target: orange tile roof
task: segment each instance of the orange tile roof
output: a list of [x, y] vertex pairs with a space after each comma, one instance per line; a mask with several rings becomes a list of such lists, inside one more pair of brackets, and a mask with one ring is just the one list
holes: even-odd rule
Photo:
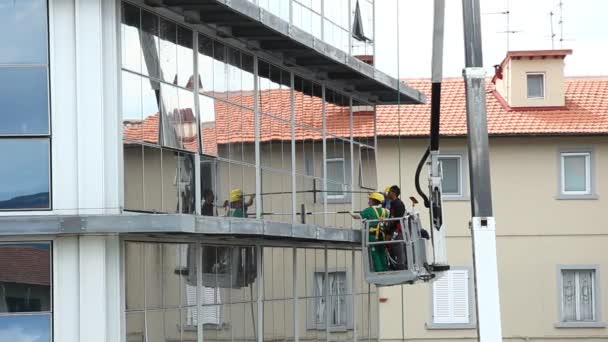
[[[489, 135], [579, 135], [608, 134], [608, 77], [572, 77], [565, 80], [565, 106], [553, 108], [509, 108], [494, 90], [494, 86], [488, 79], [486, 100]], [[252, 110], [234, 106], [222, 101], [214, 101], [215, 121], [201, 122], [201, 132], [204, 154], [217, 155], [217, 144], [254, 141], [254, 118]], [[430, 105], [377, 106], [377, 136], [427, 136], [430, 128]], [[291, 140], [290, 117], [290, 92], [286, 90], [262, 91], [260, 98], [260, 108], [263, 113], [272, 113], [283, 120], [276, 120], [264, 114], [260, 119], [260, 130], [262, 141]], [[463, 136], [467, 133], [464, 85], [462, 78], [447, 78], [442, 83], [441, 122], [440, 133], [445, 136]], [[296, 140], [318, 140], [322, 138], [320, 131], [322, 127], [322, 101], [318, 98], [303, 96], [295, 96], [295, 121], [313, 129], [296, 128]], [[158, 143], [159, 116], [157, 112], [142, 121], [124, 121], [124, 139]], [[326, 104], [326, 126], [329, 134], [341, 137], [349, 137], [348, 107]], [[374, 137], [373, 115], [357, 114], [353, 118], [353, 132], [355, 137]], [[408, 85], [423, 92], [429, 99], [431, 85], [428, 79], [407, 80]], [[241, 95], [227, 94], [231, 100], [253, 108], [253, 94]], [[197, 141], [191, 139], [185, 143], [188, 150], [196, 150]]]
[[[488, 80], [486, 103], [489, 135], [579, 135], [608, 134], [608, 77], [571, 77], [565, 79], [565, 106], [556, 108], [510, 108], [501, 103], [499, 95], [494, 92], [494, 86]], [[378, 136], [397, 136], [400, 130], [402, 136], [425, 136], [429, 134], [430, 103], [425, 105], [391, 106], [382, 106], [377, 108]], [[463, 78], [451, 78], [442, 81], [441, 122], [440, 133], [446, 136], [459, 136], [466, 135], [466, 109]], [[408, 80], [408, 85], [423, 92], [430, 98], [431, 82], [427, 80]], [[400, 116], [400, 129], [397, 123]]]

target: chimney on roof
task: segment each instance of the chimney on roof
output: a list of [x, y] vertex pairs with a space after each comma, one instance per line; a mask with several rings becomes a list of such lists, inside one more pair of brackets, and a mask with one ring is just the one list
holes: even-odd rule
[[533, 50], [529, 51], [509, 51], [500, 65], [494, 66], [495, 74], [491, 81], [496, 85], [496, 91], [510, 108], [548, 108], [561, 107], [565, 106], [564, 87], [564, 60], [566, 56], [571, 54], [573, 50]]

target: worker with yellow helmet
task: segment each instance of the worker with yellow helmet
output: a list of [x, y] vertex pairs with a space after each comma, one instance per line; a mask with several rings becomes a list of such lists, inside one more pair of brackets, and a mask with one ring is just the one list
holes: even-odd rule
[[[384, 240], [383, 226], [381, 220], [389, 217], [389, 211], [381, 206], [384, 199], [384, 195], [378, 192], [368, 194], [368, 207], [361, 211], [360, 215], [351, 215], [357, 219], [369, 220], [369, 241], [372, 242]], [[370, 247], [370, 257], [374, 273], [388, 271], [388, 254], [385, 246], [378, 245]]]
[[255, 196], [256, 195], [251, 195], [246, 204], [244, 201], [244, 197], [243, 193], [241, 189], [233, 189], [230, 193], [230, 202], [226, 201], [224, 205], [228, 210], [227, 216], [233, 217], [237, 217], [246, 218], [248, 214], [247, 213], [248, 207], [252, 206]]

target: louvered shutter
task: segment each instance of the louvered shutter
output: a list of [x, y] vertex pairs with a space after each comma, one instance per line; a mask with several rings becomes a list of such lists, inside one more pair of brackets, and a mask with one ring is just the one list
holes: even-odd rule
[[203, 287], [202, 290], [203, 297], [202, 320], [202, 324], [214, 324], [219, 325], [221, 321], [220, 314], [221, 301], [219, 288]]
[[187, 325], [192, 326], [197, 326], [197, 317], [198, 313], [196, 307], [197, 303], [196, 296], [196, 286], [186, 285], [186, 296], [188, 308], [187, 311]]
[[433, 323], [438, 324], [466, 324], [470, 322], [469, 315], [469, 303], [468, 270], [453, 270], [448, 272], [441, 278], [433, 283]]

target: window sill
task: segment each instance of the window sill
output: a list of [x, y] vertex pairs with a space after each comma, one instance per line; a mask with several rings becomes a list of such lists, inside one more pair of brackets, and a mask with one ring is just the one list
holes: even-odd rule
[[456, 196], [442, 195], [442, 201], [448, 202], [452, 201], [456, 202], [463, 201], [468, 201], [471, 199], [467, 196]]
[[468, 323], [448, 324], [426, 323], [425, 326], [427, 330], [469, 330], [476, 329], [476, 324], [474, 323]]
[[577, 195], [571, 194], [573, 195], [567, 194], [559, 194], [554, 198], [557, 200], [598, 200], [599, 196], [596, 194], [585, 194]]
[[[346, 332], [353, 329], [352, 327], [348, 327], [343, 326], [339, 327], [331, 327], [329, 328], [329, 332]], [[326, 329], [322, 326], [317, 326], [319, 327], [310, 328], [312, 327], [307, 328], [307, 330], [312, 331], [314, 330], [319, 331], [325, 331]]]
[[556, 328], [606, 328], [606, 323], [604, 322], [558, 322], [554, 324], [555, 329]]

